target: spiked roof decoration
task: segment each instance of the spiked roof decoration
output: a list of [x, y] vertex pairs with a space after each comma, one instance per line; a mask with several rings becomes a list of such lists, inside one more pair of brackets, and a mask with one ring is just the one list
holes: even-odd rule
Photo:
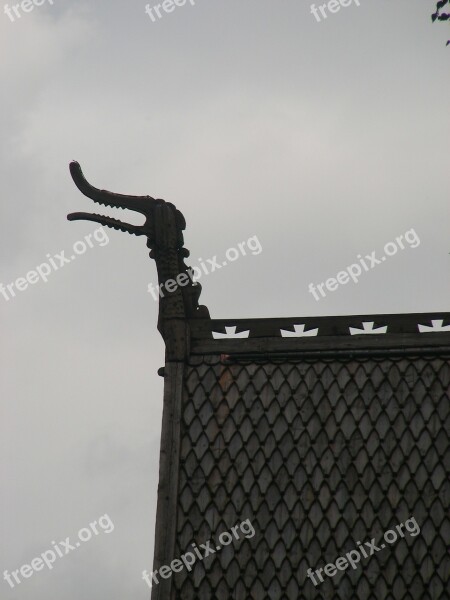
[[171, 203], [148, 196], [135, 196], [118, 194], [93, 187], [85, 178], [78, 162], [74, 161], [70, 165], [70, 170], [73, 180], [80, 191], [97, 204], [114, 208], [127, 209], [144, 215], [146, 220], [143, 226], [135, 226], [113, 218], [93, 213], [78, 212], [69, 214], [67, 218], [71, 221], [80, 220], [92, 221], [111, 228], [139, 236], [143, 235], [147, 237], [147, 245], [151, 250], [150, 255], [156, 262], [159, 284], [185, 273], [189, 281], [187, 285], [179, 286], [172, 292], [168, 291], [160, 301], [158, 327], [166, 343], [168, 359], [179, 360], [183, 358], [187, 350], [186, 319], [209, 318], [209, 313], [205, 306], [199, 306], [198, 301], [201, 291], [201, 285], [193, 282], [189, 274], [189, 269], [183, 260], [191, 254], [184, 246], [183, 231], [187, 225], [181, 212]]

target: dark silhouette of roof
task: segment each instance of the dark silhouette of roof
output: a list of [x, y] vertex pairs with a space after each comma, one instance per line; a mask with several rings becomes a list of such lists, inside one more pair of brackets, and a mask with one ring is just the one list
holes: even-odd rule
[[[230, 320], [212, 320], [206, 308], [197, 305], [201, 287], [190, 282], [161, 298], [158, 327], [166, 343], [166, 363], [160, 371], [165, 380], [154, 570], [160, 568], [211, 539], [214, 552], [192, 566], [162, 577], [152, 590], [152, 600], [254, 600], [343, 599], [441, 600], [449, 598], [447, 587], [450, 573], [449, 470], [450, 313], [435, 313]], [[187, 271], [182, 234], [184, 220], [174, 206], [159, 200], [119, 196], [91, 188], [76, 164], [71, 171], [81, 191], [96, 201], [141, 211], [149, 220], [142, 230], [105, 217], [78, 215], [132, 233], [145, 234], [157, 264], [160, 284]], [[307, 575], [362, 546], [368, 551], [354, 569], [350, 567], [315, 582]], [[218, 537], [248, 519], [256, 532], [217, 549]], [[396, 527], [413, 518], [421, 531], [414, 536]], [[395, 532], [396, 540], [380, 546], [387, 530]]]

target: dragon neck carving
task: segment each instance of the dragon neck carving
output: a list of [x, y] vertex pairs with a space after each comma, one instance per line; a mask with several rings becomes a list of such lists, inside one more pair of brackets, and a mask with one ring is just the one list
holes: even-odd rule
[[[139, 236], [143, 235], [147, 237], [147, 245], [150, 250], [150, 256], [156, 263], [159, 285], [163, 285], [164, 292], [159, 301], [158, 329], [166, 342], [167, 360], [183, 361], [189, 348], [188, 319], [210, 319], [208, 308], [199, 304], [199, 297], [201, 293], [201, 285], [192, 281], [191, 271], [184, 261], [189, 256], [189, 252], [184, 246], [183, 230], [187, 227], [183, 215], [174, 205], [161, 199], [155, 199], [149, 196], [133, 196], [118, 194], [96, 188], [90, 185], [84, 176], [79, 163], [74, 161], [70, 165], [71, 177], [81, 192], [96, 203], [106, 206], [131, 210], [144, 215], [146, 219], [143, 226], [135, 226], [107, 216], [82, 212], [72, 213], [67, 216], [68, 220], [85, 220], [92, 221], [111, 228]], [[166, 283], [170, 280], [179, 281], [175, 288], [171, 284], [172, 291], [167, 290]]]

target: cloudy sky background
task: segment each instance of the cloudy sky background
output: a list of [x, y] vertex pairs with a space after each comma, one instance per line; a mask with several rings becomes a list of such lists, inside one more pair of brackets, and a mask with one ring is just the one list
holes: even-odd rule
[[[73, 244], [97, 228], [94, 223], [67, 223], [65, 214], [80, 210], [125, 215], [97, 208], [74, 187], [67, 164], [76, 158], [91, 184], [117, 192], [162, 197], [176, 204], [187, 218], [186, 242], [192, 266], [256, 235], [264, 250], [257, 256], [249, 255], [202, 279], [202, 298], [214, 318], [227, 318], [440, 311], [449, 310], [450, 215], [448, 166], [449, 100], [447, 25], [430, 23], [433, 0], [362, 0], [317, 24], [306, 0], [197, 0], [152, 23], [140, 0], [76, 1], [54, 0], [11, 22], [0, 7], [0, 65], [2, 84], [0, 283], [10, 283], [63, 249], [70, 257]], [[114, 531], [97, 537], [13, 589], [1, 578], [0, 596], [6, 600], [105, 598], [149, 599], [149, 592], [140, 573], [152, 565], [163, 382], [156, 372], [164, 360], [164, 346], [156, 329], [157, 305], [146, 288], [157, 276], [143, 239], [108, 230], [109, 244], [95, 247], [8, 302], [0, 295], [1, 326], [2, 472], [1, 572], [17, 568], [106, 513], [116, 525]], [[373, 250], [382, 254], [383, 245], [414, 227], [421, 243], [415, 249], [408, 247], [361, 277], [317, 302], [308, 291], [309, 282], [320, 283]]]

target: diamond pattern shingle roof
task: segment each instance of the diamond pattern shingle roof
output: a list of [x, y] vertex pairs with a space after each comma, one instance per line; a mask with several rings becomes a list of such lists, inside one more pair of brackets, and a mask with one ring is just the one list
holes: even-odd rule
[[[221, 331], [219, 324], [211, 323], [208, 335], [201, 323], [193, 331], [193, 349], [182, 370], [177, 420], [172, 413], [171, 443], [178, 448], [171, 469], [171, 512], [159, 511], [159, 541], [154, 568], [167, 563], [209, 539], [216, 541], [220, 533], [249, 518], [256, 535], [238, 540], [196, 564], [190, 573], [186, 568], [154, 588], [152, 598], [235, 600], [360, 599], [448, 599], [450, 523], [449, 514], [450, 482], [449, 432], [450, 348], [448, 333], [416, 335], [399, 344], [357, 341], [341, 355], [335, 338], [332, 349], [322, 342], [323, 358], [313, 337], [296, 340], [297, 352], [271, 351], [270, 340], [261, 351], [253, 339], [211, 340], [211, 331]], [[362, 561], [358, 568], [344, 570], [315, 587], [305, 571], [319, 568], [357, 547], [357, 542], [382, 539], [383, 533], [413, 516], [422, 531], [415, 537], [407, 535]], [[163, 561], [161, 536], [163, 514], [171, 514], [171, 525], [165, 517], [164, 531], [171, 530], [170, 556]], [[168, 490], [167, 471], [162, 461], [160, 496]], [[237, 330], [253, 330], [248, 322], [241, 322]], [[260, 329], [267, 341], [267, 328], [274, 323], [266, 323]], [[278, 337], [271, 348], [280, 348]], [[165, 399], [175, 396], [174, 388]]]

